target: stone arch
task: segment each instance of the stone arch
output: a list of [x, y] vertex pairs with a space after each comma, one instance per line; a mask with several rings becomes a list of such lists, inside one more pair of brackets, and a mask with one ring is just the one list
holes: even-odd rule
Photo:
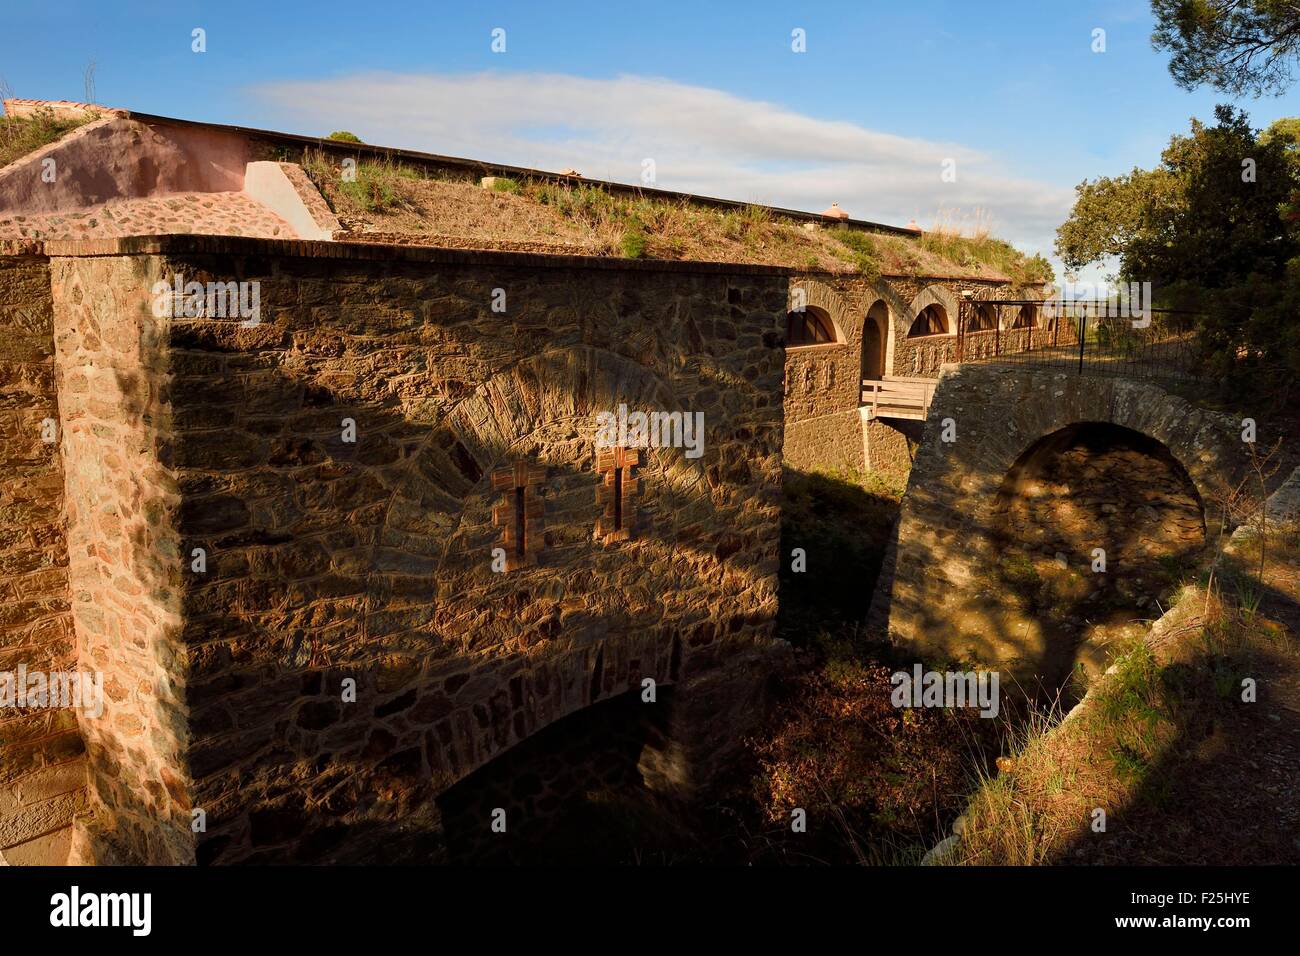
[[1039, 311], [1037, 306], [1030, 304], [1025, 304], [1015, 309], [1010, 319], [1009, 329], [1028, 329], [1037, 328], [1039, 323]]
[[1074, 438], [1095, 439], [1089, 443], [1096, 445], [1097, 434], [1115, 444], [1145, 445], [1142, 451], [1148, 455], [1166, 460], [1177, 474], [1188, 483], [1198, 506], [1204, 509], [1204, 500], [1184, 464], [1166, 444], [1145, 432], [1111, 421], [1081, 421], [1072, 422], [1038, 437], [1026, 446], [1007, 471], [999, 491], [1000, 495], [1016, 494], [1020, 485], [1035, 472], [1046, 456], [1056, 453]]
[[909, 329], [908, 338], [918, 338], [948, 334], [951, 329], [952, 323], [948, 313], [938, 304], [929, 304], [920, 311]]
[[840, 338], [828, 313], [819, 307], [806, 304], [802, 311], [792, 311], [787, 314], [786, 337], [786, 348], [794, 348], [811, 345], [838, 344]]
[[1171, 568], [1195, 561], [1207, 544], [1204, 502], [1185, 468], [1162, 441], [1113, 422], [1076, 422], [1036, 439], [1015, 461], [998, 488], [989, 529], [1003, 564], [998, 576], [1009, 597], [1027, 611], [1024, 630], [1039, 635], [1038, 671], [1051, 683], [1059, 682], [1079, 663], [1094, 677], [1109, 665], [1103, 631], [1094, 624], [1128, 620], [1159, 604], [1167, 604], [1177, 583], [1166, 578]]
[[877, 299], [869, 308], [863, 321], [861, 352], [860, 375], [862, 379], [882, 379], [892, 368], [893, 327], [887, 302], [883, 299]]
[[913, 336], [912, 330], [916, 321], [926, 309], [933, 306], [942, 313], [945, 330], [942, 334], [955, 335], [957, 318], [959, 314], [959, 306], [956, 296], [944, 286], [937, 284], [932, 284], [921, 290], [909, 303], [905, 317], [906, 327], [902, 329], [904, 335]]
[[[1185, 465], [1169, 446], [1146, 432], [1109, 421], [1076, 421], [1041, 436], [1026, 447], [1008, 469], [996, 493], [995, 514], [1004, 514], [1012, 501], [1028, 498], [1043, 499], [1042, 489], [1036, 487], [1055, 458], [1067, 449], [1082, 448], [1094, 455], [1116, 449], [1121, 449], [1153, 460], [1168, 472], [1171, 479], [1183, 486], [1189, 506], [1195, 510], [1201, 545], [1205, 539], [1206, 499]], [[1069, 505], [1099, 493], [1095, 468], [1089, 468], [1075, 487], [1064, 491], [1069, 498], [1057, 504]], [[1124, 530], [1140, 534], [1146, 534], [1139, 521], [1129, 523]], [[1140, 509], [1146, 506], [1149, 495], [1139, 495], [1131, 503]], [[1140, 476], [1130, 471], [1125, 480], [1136, 486]], [[1125, 497], [1122, 489], [1115, 497]]]
[[[436, 745], [426, 748], [437, 786], [448, 786], [544, 727], [595, 702], [637, 688], [645, 677], [670, 685], [690, 662], [687, 639], [693, 632], [643, 626], [638, 614], [654, 587], [672, 588], [671, 582], [646, 583], [662, 573], [663, 541], [635, 539], [618, 546], [620, 566], [647, 594], [605, 593], [597, 586], [612, 555], [594, 537], [596, 477], [591, 470], [597, 411], [627, 408], [686, 412], [664, 379], [630, 358], [599, 348], [581, 346], [537, 354], [497, 374], [439, 416], [425, 439], [414, 449], [384, 506], [368, 575], [362, 628], [385, 635], [393, 654], [427, 657], [429, 643], [447, 644], [447, 672], [434, 667], [420, 678], [418, 696], [441, 702], [429, 712], [437, 717]], [[538, 567], [495, 573], [489, 560], [501, 534], [491, 515], [500, 494], [492, 491], [492, 471], [521, 460], [537, 463], [547, 475], [541, 489], [548, 511], [546, 550], [574, 561], [558, 576], [544, 549]], [[708, 480], [701, 460], [645, 448], [638, 480], [652, 486], [664, 537], [686, 542], [688, 526], [710, 508]]]
[[885, 352], [884, 375], [888, 376], [896, 373], [895, 355], [899, 345], [904, 339], [910, 323], [908, 304], [891, 284], [882, 277], [866, 284], [866, 302], [871, 303], [868, 312], [875, 309], [883, 302], [888, 320], [885, 330]]
[[1238, 423], [1229, 416], [1197, 407], [1153, 383], [1063, 372], [973, 365], [943, 373], [931, 405], [930, 423], [952, 419], [957, 441], [940, 443], [928, 430], [915, 459], [896, 534], [872, 608], [871, 620], [929, 653], [1005, 665], [1016, 675], [1032, 682], [1047, 651], [996, 598], [1007, 583], [1000, 571], [1004, 557], [996, 534], [1005, 480], [1037, 445], [1064, 430], [1093, 422], [1120, 427], [1163, 447], [1188, 478], [1212, 528], [1220, 519], [1216, 498], [1247, 473], [1248, 459]]
[[972, 307], [968, 322], [965, 328], [965, 332], [972, 332], [991, 331], [999, 327], [1001, 320], [999, 307], [991, 303], [975, 300], [971, 303]]
[[[492, 759], [439, 795], [436, 802], [446, 839], [449, 864], [554, 865], [571, 861], [591, 864], [591, 854], [610, 853], [599, 861], [604, 864], [622, 863], [627, 844], [592, 830], [592, 810], [613, 791], [634, 800], [656, 800], [655, 795], [673, 791], [671, 778], [680, 763], [665, 716], [677, 706], [675, 687], [657, 687], [655, 703], [648, 706], [638, 688], [597, 702], [558, 719]], [[513, 838], [503, 841], [484, 824], [499, 807], [505, 810]], [[603, 824], [622, 828], [625, 820]]]
[[787, 311], [794, 311], [801, 305], [818, 309], [829, 318], [835, 333], [835, 343], [840, 344], [849, 343], [852, 339], [845, 333], [856, 325], [852, 318], [853, 312], [847, 300], [828, 284], [806, 277], [791, 278]]

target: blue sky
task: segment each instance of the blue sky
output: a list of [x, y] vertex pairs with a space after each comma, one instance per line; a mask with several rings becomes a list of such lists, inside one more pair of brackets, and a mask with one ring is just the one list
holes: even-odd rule
[[[1144, 0], [873, 1], [850, 3], [585, 3], [401, 3], [319, 0], [314, 3], [9, 1], [0, 32], [0, 75], [18, 97], [83, 99], [83, 69], [94, 59], [97, 101], [173, 116], [315, 134], [348, 127], [368, 141], [545, 168], [575, 167], [587, 175], [636, 182], [645, 159], [654, 159], [657, 185], [817, 210], [836, 200], [854, 216], [891, 222], [990, 219], [996, 232], [1028, 250], [1050, 252], [1053, 230], [1068, 211], [1073, 186], [1082, 179], [1152, 165], [1172, 132], [1185, 130], [1189, 116], [1209, 117], [1221, 94], [1179, 91], [1167, 74], [1166, 55], [1152, 51], [1150, 9]], [[1257, 125], [1300, 112], [1300, 92], [1244, 103]], [[191, 30], [207, 30], [207, 53], [191, 52]], [[806, 30], [807, 53], [791, 52], [792, 29]], [[491, 52], [491, 30], [506, 30], [506, 52]], [[943, 160], [956, 160], [957, 182], [941, 182]], [[1106, 30], [1106, 52], [1091, 51], [1096, 28]]]

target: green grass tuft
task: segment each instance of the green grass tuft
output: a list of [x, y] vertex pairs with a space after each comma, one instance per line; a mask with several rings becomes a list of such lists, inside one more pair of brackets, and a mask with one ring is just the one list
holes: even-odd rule
[[643, 258], [647, 255], [648, 241], [644, 225], [637, 216], [628, 216], [620, 243], [620, 248], [624, 257], [636, 259]]

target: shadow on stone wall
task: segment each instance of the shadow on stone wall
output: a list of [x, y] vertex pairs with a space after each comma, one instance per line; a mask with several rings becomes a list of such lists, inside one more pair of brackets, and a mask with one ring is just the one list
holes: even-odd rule
[[[1071, 679], [1077, 667], [1094, 676], [1106, 667], [1113, 629], [1158, 617], [1161, 604], [1205, 548], [1205, 510], [1193, 481], [1163, 444], [1117, 424], [1084, 422], [1054, 432], [1029, 445], [1005, 476], [982, 476], [980, 481], [997, 489], [985, 524], [951, 510], [945, 491], [916, 480], [909, 482], [905, 506], [918, 515], [951, 515], [948, 520], [905, 542], [909, 567], [919, 570], [901, 594], [913, 632], [948, 650], [929, 652], [934, 667], [1000, 666], [1006, 693], [1017, 685], [1025, 698], [1040, 702], [1060, 699], [1067, 708], [1077, 701], [1078, 688]], [[891, 586], [900, 548], [896, 528], [885, 556], [869, 619], [872, 628], [883, 631], [900, 593]], [[1098, 549], [1104, 550], [1105, 572], [1093, 571]]]
[[[520, 865], [629, 864], [671, 851], [673, 844], [690, 845], [692, 835], [682, 830], [681, 807], [655, 784], [663, 758], [672, 759], [666, 714], [673, 706], [674, 690], [665, 687], [650, 704], [635, 690], [596, 704], [556, 721], [456, 784], [438, 798], [450, 862], [461, 864]], [[493, 814], [501, 809], [509, 838], [492, 830]]]
[[[774, 600], [765, 600], [760, 576], [771, 551], [754, 526], [715, 518], [765, 500], [740, 495], [744, 483], [760, 481], [760, 460], [714, 453], [688, 472], [651, 454], [642, 476], [658, 485], [632, 540], [612, 545], [590, 540], [598, 511], [589, 431], [593, 408], [581, 407], [508, 444], [482, 440], [472, 447], [440, 424], [414, 422], [397, 406], [359, 401], [315, 378], [268, 368], [256, 353], [220, 353], [206, 340], [202, 352], [176, 353], [179, 364], [237, 362], [254, 369], [255, 381], [225, 365], [225, 381], [174, 379], [184, 551], [205, 547], [209, 570], [188, 579], [186, 635], [193, 670], [189, 690], [195, 804], [208, 812], [209, 831], [199, 844], [198, 862], [435, 862], [442, 858], [444, 825], [437, 798], [455, 782], [564, 716], [642, 685], [682, 685], [668, 728], [678, 749], [676, 778], [662, 781], [666, 790], [693, 791], [763, 712]], [[492, 520], [491, 473], [538, 448], [545, 475], [536, 489], [550, 519], [537, 565], [495, 575], [488, 566], [503, 531]], [[258, 414], [233, 433], [232, 381]], [[342, 443], [338, 423], [353, 417], [360, 440]], [[343, 680], [356, 680], [358, 704], [340, 702]], [[764, 442], [742, 426], [742, 442]]]
[[[867, 490], [860, 484], [835, 475], [786, 467], [783, 471], [783, 490], [780, 579], [779, 635], [799, 647], [808, 644], [817, 628], [860, 624], [865, 619], [898, 511], [898, 502], [887, 495]], [[795, 571], [794, 549], [802, 549], [807, 569]]]

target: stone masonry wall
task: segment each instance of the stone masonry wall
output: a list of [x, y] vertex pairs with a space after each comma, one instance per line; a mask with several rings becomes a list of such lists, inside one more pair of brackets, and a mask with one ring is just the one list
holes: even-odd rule
[[[114, 449], [141, 450], [127, 471], [143, 477], [131, 522], [135, 574], [106, 575], [113, 554], [74, 569], [74, 579], [100, 582], [100, 603], [158, 615], [135, 626], [152, 640], [155, 684], [167, 677], [154, 755], [176, 760], [170, 784], [161, 767], [126, 769], [135, 755], [122, 728], [90, 745], [104, 817], [153, 797], [167, 827], [192, 805], [206, 813], [207, 831], [198, 835], [199, 862], [438, 859], [444, 839], [435, 796], [558, 717], [655, 680], [674, 685], [683, 763], [668, 774], [686, 789], [703, 782], [761, 712], [759, 693], [773, 652], [782, 412], [779, 393], [787, 278], [780, 270], [687, 266], [185, 237], [137, 244], [141, 255], [56, 261], [56, 305], [66, 306], [66, 327], [113, 310], [140, 322], [104, 340], [121, 395], [112, 407], [149, 410], [139, 433], [107, 430], [96, 448], [93, 390], [63, 411], [81, 446], [69, 439], [64, 453], [109, 464], [100, 484], [114, 485]], [[623, 535], [597, 534], [605, 477], [595, 473], [595, 412], [637, 409], [704, 413], [704, 455], [688, 459], [680, 447], [642, 450], [640, 467], [624, 475]], [[261, 321], [152, 319], [143, 309], [149, 285], [178, 272], [188, 280], [260, 282]], [[492, 562], [515, 516], [511, 494], [493, 480], [526, 465], [529, 560], [499, 573]], [[138, 859], [185, 852], [184, 840], [119, 828], [112, 836]], [[61, 327], [60, 361], [69, 376], [92, 357], [84, 344], [66, 354]], [[131, 696], [110, 702], [110, 724], [134, 710]], [[173, 695], [189, 710], [184, 732], [170, 720]], [[78, 603], [78, 625], [95, 634], [103, 624]], [[78, 546], [97, 536], [80, 517], [72, 533]], [[122, 593], [143, 574], [144, 593], [124, 602]], [[142, 795], [119, 792], [126, 778], [150, 789]], [[505, 289], [507, 310], [492, 312], [495, 289]], [[194, 549], [206, 551], [206, 569], [191, 570]], [[107, 824], [87, 836], [88, 854]]]
[[826, 314], [834, 326], [837, 342], [830, 344], [787, 347], [784, 374], [784, 399], [786, 422], [784, 457], [787, 466], [803, 470], [822, 469], [861, 471], [865, 466], [862, 429], [860, 418], [862, 322], [870, 303], [863, 304], [863, 291], [843, 285], [849, 280], [828, 275], [804, 275], [790, 278], [791, 308], [800, 295], [807, 306]]
[[910, 473], [912, 463], [924, 429], [924, 423], [920, 421], [876, 419], [862, 423], [865, 440], [867, 468], [905, 484]]
[[[1244, 472], [1247, 451], [1230, 416], [1198, 408], [1150, 383], [1055, 370], [967, 365], [945, 368], [911, 472], [894, 541], [890, 544], [869, 614], [869, 623], [941, 660], [1007, 664], [1028, 680], [1057, 652], [1025, 632], [1001, 593], [1003, 585], [990, 578], [1003, 557], [998, 543], [1005, 502], [998, 498], [1008, 474], [1029, 448], [1042, 439], [1078, 423], [1111, 423], [1159, 441], [1190, 477], [1213, 525], [1212, 505], [1216, 492]], [[956, 426], [955, 442], [937, 441], [935, 423], [950, 417]]]
[[70, 863], [172, 863], [194, 862], [185, 756], [187, 734], [183, 698], [186, 656], [181, 640], [181, 555], [176, 527], [179, 492], [169, 464], [173, 455], [167, 389], [168, 361], [164, 331], [151, 314], [148, 290], [154, 278], [149, 260], [106, 257], [52, 260], [51, 266], [71, 580], [79, 669], [103, 674], [105, 712], [97, 719], [83, 713], [80, 720], [90, 767], [90, 813], [77, 823]]
[[786, 465], [799, 470], [827, 469], [832, 470], [861, 471], [865, 466], [863, 439], [863, 425], [859, 412], [853, 409], [801, 420], [786, 425], [783, 458]]
[[[785, 367], [786, 463], [792, 467], [882, 471], [896, 478], [905, 478], [911, 459], [907, 441], [878, 427], [868, 432], [856, 410], [861, 406], [864, 326], [872, 309], [883, 302], [887, 312], [881, 333], [885, 375], [936, 377], [942, 364], [956, 360], [956, 334], [910, 339], [906, 336], [926, 295], [948, 303], [950, 321], [955, 325], [961, 289], [974, 289], [977, 299], [1029, 296], [1029, 291], [994, 281], [893, 276], [874, 279], [859, 275], [805, 274], [790, 279], [791, 305], [800, 294], [806, 306], [828, 315], [836, 331], [836, 343], [787, 347]], [[1029, 331], [1003, 332], [1004, 348], [1020, 347]], [[982, 354], [981, 332], [967, 339], [975, 353]], [[1034, 330], [1035, 342], [1050, 341], [1050, 332]]]
[[[45, 421], [57, 424], [59, 416], [55, 387], [48, 262], [44, 259], [18, 255], [0, 257], [0, 672], [14, 674], [20, 665], [37, 672], [69, 671], [76, 663], [67, 581], [67, 551], [62, 522], [63, 482], [56, 430], [42, 434]], [[85, 804], [85, 765], [75, 715], [71, 709], [0, 709], [0, 858], [11, 864], [61, 864], [66, 859], [72, 818]]]

